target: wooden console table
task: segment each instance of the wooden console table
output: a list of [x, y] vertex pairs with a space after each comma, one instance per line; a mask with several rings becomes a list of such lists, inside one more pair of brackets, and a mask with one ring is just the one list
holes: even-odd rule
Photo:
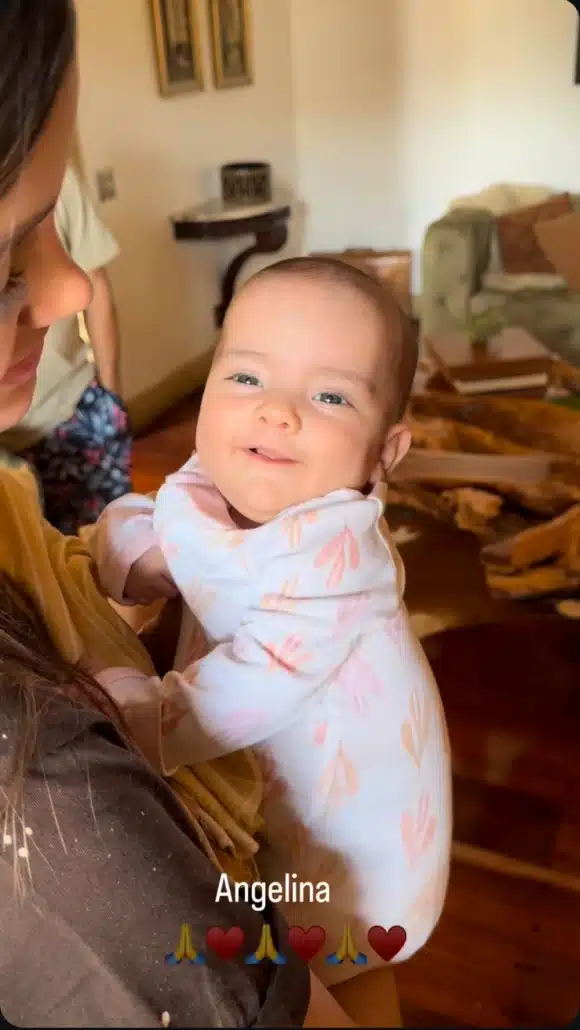
[[212, 201], [182, 213], [171, 218], [175, 240], [182, 242], [222, 241], [249, 235], [254, 236], [254, 243], [233, 259], [224, 275], [221, 286], [221, 299], [215, 310], [216, 327], [221, 328], [228, 308], [234, 295], [237, 277], [245, 264], [253, 255], [277, 253], [286, 244], [288, 237], [288, 223], [291, 213], [291, 207], [287, 198], [279, 197], [267, 204], [236, 208], [225, 207], [220, 201]]

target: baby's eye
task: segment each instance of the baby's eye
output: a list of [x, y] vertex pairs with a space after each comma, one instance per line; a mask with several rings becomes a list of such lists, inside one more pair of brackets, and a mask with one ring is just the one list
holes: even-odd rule
[[325, 391], [315, 394], [314, 400], [318, 401], [324, 404], [329, 405], [342, 406], [340, 405], [350, 406], [349, 402], [341, 394]]
[[259, 380], [256, 376], [250, 374], [242, 373], [237, 373], [232, 376], [228, 378], [232, 381], [236, 382], [242, 385], [253, 386], [260, 386], [261, 384]]

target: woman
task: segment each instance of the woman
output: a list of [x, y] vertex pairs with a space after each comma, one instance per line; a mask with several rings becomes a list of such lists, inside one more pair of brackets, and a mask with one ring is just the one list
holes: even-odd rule
[[[5, 469], [0, 476], [0, 678], [0, 1002], [3, 1016], [17, 1026], [346, 1026], [353, 1025], [303, 965], [289, 953], [286, 964], [222, 962], [167, 964], [164, 956], [178, 947], [180, 925], [189, 923], [192, 949], [206, 951], [205, 932], [213, 925], [243, 929], [247, 952], [258, 945], [266, 921], [280, 947], [285, 931], [273, 912], [258, 914], [245, 905], [216, 900], [219, 875], [200, 848], [186, 813], [168, 786], [126, 745], [122, 718], [75, 659], [86, 658], [84, 632], [101, 641], [105, 664], [114, 650], [139, 651], [140, 645], [125, 625], [102, 615], [92, 601], [82, 606], [85, 560], [79, 541], [69, 543], [43, 522], [32, 491], [18, 474]], [[47, 326], [87, 306], [91, 292], [86, 277], [71, 262], [58, 243], [52, 216], [65, 170], [76, 111], [77, 79], [74, 58], [74, 16], [69, 0], [5, 0], [0, 7], [0, 431], [14, 425], [29, 408]], [[62, 590], [54, 570], [64, 560], [77, 574]], [[67, 591], [75, 591], [80, 614], [75, 621], [67, 609]]]
[[28, 463], [37, 475], [44, 504], [45, 518], [63, 533], [76, 534], [81, 526], [94, 523], [108, 503], [131, 490], [132, 437], [128, 414], [119, 393], [120, 334], [108, 268], [119, 252], [117, 242], [100, 219], [82, 182], [73, 167], [69, 165], [54, 214], [57, 233], [69, 255], [90, 277], [93, 297], [84, 313], [84, 330], [77, 315], [57, 321], [47, 332], [32, 406], [18, 426], [0, 435], [0, 461], [13, 466]]

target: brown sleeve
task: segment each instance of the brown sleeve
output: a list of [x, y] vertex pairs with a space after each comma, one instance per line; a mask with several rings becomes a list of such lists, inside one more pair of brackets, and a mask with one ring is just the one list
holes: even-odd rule
[[[28, 777], [24, 808], [25, 824], [33, 832], [15, 842], [28, 847], [30, 865], [9, 847], [0, 852], [0, 1011], [13, 1024], [43, 1027], [90, 1026], [160, 1027], [163, 1013], [168, 1012], [173, 1027], [218, 1026], [302, 1026], [309, 1000], [309, 970], [289, 952], [286, 965], [245, 965], [243, 956], [257, 948], [265, 917], [244, 904], [216, 900], [219, 877], [190, 835], [187, 821], [169, 788], [120, 744], [108, 724], [83, 725], [84, 716], [70, 712], [66, 719], [77, 721], [63, 728], [62, 718], [45, 732], [44, 751], [34, 774]], [[177, 948], [182, 923], [189, 923], [193, 948], [206, 953], [205, 933], [210, 926], [240, 927], [246, 936], [241, 957], [227, 964], [208, 953], [206, 965], [167, 965], [165, 957]], [[273, 935], [281, 944], [286, 930], [272, 915]], [[26, 893], [23, 901], [15, 896], [15, 867]]]

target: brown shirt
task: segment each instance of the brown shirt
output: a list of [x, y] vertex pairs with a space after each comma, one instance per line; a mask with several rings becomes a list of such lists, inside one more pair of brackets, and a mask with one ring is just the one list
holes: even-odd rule
[[[163, 1013], [168, 1013], [172, 1027], [302, 1026], [309, 999], [309, 971], [284, 946], [285, 930], [275, 915], [254, 912], [249, 906], [216, 899], [219, 876], [198, 847], [172, 790], [122, 744], [111, 725], [94, 714], [80, 712], [58, 701], [44, 712], [34, 762], [26, 782], [23, 826], [11, 821], [0, 820], [0, 1007], [3, 1016], [17, 1026], [54, 1027], [161, 1027]], [[167, 965], [164, 957], [177, 948], [181, 924], [189, 922], [193, 946], [206, 952], [205, 932], [212, 925], [241, 927], [245, 933], [244, 955], [257, 948], [264, 920], [270, 922], [279, 947], [288, 956], [286, 965], [245, 965], [243, 957], [227, 963], [209, 956], [206, 966]], [[16, 722], [3, 697], [0, 719], [0, 780]]]

